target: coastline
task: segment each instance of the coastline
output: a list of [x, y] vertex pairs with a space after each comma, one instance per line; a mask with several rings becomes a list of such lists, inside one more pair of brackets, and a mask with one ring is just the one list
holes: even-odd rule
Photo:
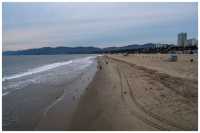
[[[4, 102], [3, 104], [4, 114], [12, 116], [11, 122], [17, 122], [4, 127], [4, 130], [25, 130], [48, 131], [61, 131], [65, 130], [80, 131], [164, 131], [168, 130], [183, 131], [197, 130], [198, 128], [198, 72], [198, 60], [196, 55], [178, 55], [178, 62], [171, 62], [167, 60], [170, 55], [152, 54], [131, 54], [127, 55], [117, 54], [109, 55], [97, 56], [95, 64], [91, 65], [76, 78], [68, 82], [66, 80], [58, 86], [50, 83], [45, 87], [39, 84], [35, 90], [33, 86], [27, 89], [17, 91], [12, 93], [12, 97], [3, 97]], [[17, 119], [14, 118], [13, 112], [5, 112], [8, 111], [15, 111]], [[29, 101], [23, 100], [28, 97]], [[14, 101], [18, 102], [13, 106]], [[7, 115], [3, 118], [9, 118]], [[63, 67], [63, 71], [67, 68]], [[64, 78], [70, 77], [71, 75]]]
[[[90, 83], [96, 72], [96, 62], [93, 57], [83, 57], [69, 61], [73, 63], [66, 65], [62, 65], [62, 63], [55, 63], [52, 65], [46, 65], [32, 70], [38, 70], [39, 72], [34, 74], [29, 75], [19, 78], [11, 80], [5, 81], [3, 84], [5, 88], [10, 86], [9, 90], [3, 90], [11, 93], [2, 97], [2, 124], [3, 130], [8, 131], [18, 131], [49, 130], [67, 130], [68, 123], [70, 122], [72, 114], [76, 107], [80, 97], [84, 92], [86, 87]], [[55, 68], [49, 71], [46, 71], [50, 66]], [[57, 66], [60, 65], [57, 69], [53, 65]], [[40, 73], [41, 70], [45, 70], [44, 71]], [[42, 67], [43, 69], [37, 69]], [[18, 84], [22, 82], [24, 84]]]
[[84, 94], [86, 90], [85, 90], [88, 85], [93, 79], [94, 75], [95, 77], [96, 69], [96, 65], [94, 64], [86, 68], [76, 79], [75, 79], [69, 83], [62, 85], [65, 88], [63, 94], [55, 101], [51, 104], [43, 114], [43, 116], [37, 124], [34, 129], [34, 130], [39, 131], [59, 131], [68, 130], [70, 122], [72, 118], [74, 111], [76, 108], [80, 100], [81, 95], [83, 95]]
[[[145, 67], [146, 64], [141, 65], [142, 63], [138, 65], [133, 63], [134, 59], [132, 54], [125, 58], [123, 55], [105, 55], [98, 58], [98, 70], [92, 81], [86, 89], [86, 92], [81, 96], [79, 104], [73, 116], [68, 130], [81, 130], [85, 131], [92, 130], [122, 131], [120, 130], [129, 131], [137, 131], [172, 130], [184, 131], [187, 130], [198, 130], [198, 110], [197, 104], [198, 98], [197, 93], [198, 89], [196, 75], [195, 73], [186, 78], [179, 73], [172, 73], [177, 69], [172, 67], [177, 65], [171, 65], [170, 73], [165, 73], [165, 68], [157, 69], [158, 65], [153, 70], [151, 65]], [[168, 62], [158, 55], [158, 61], [168, 65], [174, 63]], [[197, 72], [197, 61], [195, 60], [194, 66], [188, 68]], [[156, 58], [151, 56], [146, 56], [147, 60], [153, 61]], [[185, 61], [182, 62], [182, 56], [177, 63], [185, 63]], [[186, 71], [181, 71], [182, 75], [184, 75]], [[190, 64], [192, 63], [188, 62], [186, 63]], [[142, 59], [143, 55], [141, 55]]]

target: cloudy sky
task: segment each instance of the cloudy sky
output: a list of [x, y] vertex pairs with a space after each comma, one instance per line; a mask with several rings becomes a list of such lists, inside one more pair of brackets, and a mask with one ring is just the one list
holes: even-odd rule
[[8, 50], [14, 50], [34, 48], [45, 47], [68, 46], [72, 47], [79, 46], [95, 46], [99, 47], [116, 46], [123, 46], [129, 44], [141, 44], [150, 42], [159, 43], [172, 43], [176, 44], [177, 38], [177, 34], [180, 32], [187, 32], [189, 38], [193, 37], [197, 38], [198, 30], [198, 8], [197, 3], [3, 3], [3, 51]]

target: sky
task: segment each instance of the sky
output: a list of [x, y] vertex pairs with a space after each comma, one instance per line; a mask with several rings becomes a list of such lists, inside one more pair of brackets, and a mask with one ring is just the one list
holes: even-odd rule
[[12, 50], [18, 50], [34, 48], [64, 46], [68, 47], [85, 46], [93, 46], [103, 48], [103, 47], [118, 46], [123, 46], [131, 44], [142, 44], [151, 42], [154, 43], [170, 43], [177, 44], [177, 34], [181, 32], [187, 32], [188, 38], [198, 38], [198, 7], [197, 3], [14, 3], [8, 2], [10, 3], [3, 3], [3, 18], [2, 22], [3, 28], [3, 51]]

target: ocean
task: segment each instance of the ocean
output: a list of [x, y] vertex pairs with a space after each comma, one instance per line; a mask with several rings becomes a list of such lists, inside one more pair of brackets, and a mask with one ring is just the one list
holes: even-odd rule
[[[3, 130], [45, 130], [51, 128], [58, 130], [62, 130], [67, 123], [64, 119], [69, 119], [70, 115], [66, 115], [65, 113], [72, 114], [77, 104], [80, 97], [84, 92], [86, 87], [92, 80], [95, 74], [96, 70], [96, 55], [85, 55], [78, 54], [76, 55], [33, 55], [11, 56], [3, 56], [2, 65], [2, 75], [3, 73], [2, 82], [2, 122]], [[54, 124], [53, 127], [45, 127], [44, 124], [49, 115], [51, 116], [55, 115], [61, 118], [60, 123]]]

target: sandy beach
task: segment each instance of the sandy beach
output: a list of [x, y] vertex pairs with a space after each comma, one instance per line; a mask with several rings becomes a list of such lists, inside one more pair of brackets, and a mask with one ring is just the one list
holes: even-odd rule
[[139, 54], [124, 56], [120, 54], [118, 55], [105, 55], [98, 58], [98, 69], [94, 78], [90, 84], [86, 89], [85, 93], [81, 96], [79, 104], [72, 117], [72, 120], [66, 130], [106, 130], [110, 131], [123, 130], [127, 131], [130, 130], [138, 131], [142, 130], [146, 131], [163, 130], [177, 130], [181, 131], [190, 130], [198, 130], [198, 62], [197, 55], [178, 55], [178, 61], [174, 62], [170, 62], [168, 59], [169, 55], [161, 54], [147, 54], [149, 55]]
[[[59, 72], [64, 73], [68, 68], [65, 66], [59, 68], [60, 71], [56, 71], [48, 78], [52, 78], [51, 82], [35, 84], [25, 88], [14, 91], [10, 94], [3, 97], [2, 112], [3, 110], [3, 130], [26, 130], [53, 131], [76, 130], [87, 131], [85, 130], [102, 131], [156, 131], [175, 130], [182, 131], [198, 129], [198, 60], [197, 55], [178, 55], [178, 60], [175, 62], [168, 61], [169, 55], [165, 54], [130, 54], [128, 55], [117, 54], [97, 56], [92, 65], [91, 65], [79, 72], [76, 66], [77, 75], [72, 73], [68, 73], [62, 77], [54, 75]], [[81, 66], [88, 63], [84, 62]], [[47, 72], [48, 75], [52, 73]]]

